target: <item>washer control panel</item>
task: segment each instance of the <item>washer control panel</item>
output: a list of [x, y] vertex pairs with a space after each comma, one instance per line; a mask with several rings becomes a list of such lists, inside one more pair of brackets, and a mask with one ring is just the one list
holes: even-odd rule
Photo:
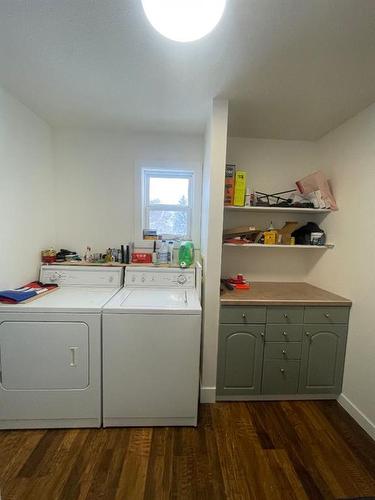
[[186, 269], [168, 268], [162, 268], [158, 269], [156, 268], [138, 267], [132, 268], [131, 266], [126, 268], [125, 273], [125, 286], [135, 287], [180, 288], [195, 288], [195, 269], [193, 268]]

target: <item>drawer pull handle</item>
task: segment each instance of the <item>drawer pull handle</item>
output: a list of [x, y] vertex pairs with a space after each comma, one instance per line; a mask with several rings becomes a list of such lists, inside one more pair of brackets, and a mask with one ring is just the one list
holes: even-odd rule
[[306, 336], [310, 336], [310, 332], [306, 331], [305, 334]]
[[244, 313], [243, 312], [242, 317], [245, 321], [246, 318], [246, 314]]
[[284, 357], [286, 356], [287, 352], [286, 350], [282, 350], [282, 353]]
[[286, 337], [288, 334], [285, 330], [283, 333], [283, 337], [284, 335]]
[[329, 313], [325, 313], [324, 315], [328, 320], [330, 318], [330, 314]]
[[264, 332], [261, 332], [260, 335], [262, 337], [264, 337], [265, 336]]
[[288, 319], [288, 314], [284, 313], [284, 318], [287, 319]]
[[280, 368], [280, 371], [283, 375], [285, 373], [285, 369], [284, 368]]

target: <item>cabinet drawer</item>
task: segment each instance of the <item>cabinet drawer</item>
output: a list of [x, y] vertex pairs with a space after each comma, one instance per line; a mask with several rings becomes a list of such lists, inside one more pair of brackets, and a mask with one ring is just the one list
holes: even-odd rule
[[266, 325], [266, 335], [265, 340], [268, 342], [297, 342], [301, 341], [302, 337], [302, 325]]
[[265, 323], [266, 319], [266, 307], [260, 306], [222, 306], [220, 312], [220, 323], [244, 324], [261, 323]]
[[264, 362], [263, 370], [262, 393], [265, 394], [292, 394], [297, 393], [299, 381], [300, 361], [290, 361], [267, 359]]
[[347, 323], [349, 319], [349, 307], [330, 306], [325, 307], [305, 307], [305, 323], [329, 324], [340, 323]]
[[298, 360], [301, 358], [302, 342], [266, 342], [265, 347], [265, 359], [293, 360]]
[[272, 323], [291, 324], [302, 323], [304, 315], [304, 307], [268, 307], [267, 314], [267, 322]]

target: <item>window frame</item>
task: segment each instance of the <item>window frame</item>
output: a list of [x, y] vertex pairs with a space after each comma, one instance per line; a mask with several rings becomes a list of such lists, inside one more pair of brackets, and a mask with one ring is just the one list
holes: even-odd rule
[[[166, 239], [173, 239], [177, 238], [182, 239], [193, 239], [194, 201], [194, 187], [195, 173], [191, 170], [178, 170], [163, 168], [142, 168], [142, 220], [142, 229], [152, 229], [149, 227], [149, 220], [150, 212], [155, 211], [179, 211], [187, 214], [187, 234], [183, 235], [169, 234], [164, 233], [163, 236]], [[153, 178], [177, 179], [179, 178], [188, 180], [188, 205], [184, 206], [176, 204], [151, 204], [149, 196], [150, 192], [150, 179]]]

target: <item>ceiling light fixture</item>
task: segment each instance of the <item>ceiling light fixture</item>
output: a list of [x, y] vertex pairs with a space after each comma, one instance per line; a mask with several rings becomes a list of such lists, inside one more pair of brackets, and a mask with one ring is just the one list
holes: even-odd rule
[[197, 40], [203, 37], [213, 30], [220, 20], [224, 11], [226, 0], [142, 0], [143, 7], [148, 20], [155, 29], [164, 36], [172, 40], [180, 42], [189, 42]]

